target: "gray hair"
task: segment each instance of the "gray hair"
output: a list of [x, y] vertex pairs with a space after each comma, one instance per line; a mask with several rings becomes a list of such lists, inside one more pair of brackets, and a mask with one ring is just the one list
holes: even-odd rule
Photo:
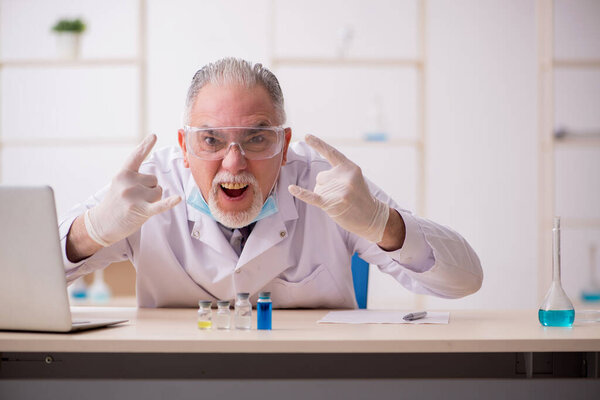
[[286, 115], [284, 107], [284, 100], [282, 91], [278, 81], [274, 74], [260, 63], [253, 64], [246, 60], [234, 58], [225, 58], [206, 65], [196, 72], [189, 87], [183, 117], [183, 124], [190, 124], [190, 114], [199, 91], [207, 84], [222, 85], [234, 84], [249, 88], [258, 84], [264, 87], [267, 91], [272, 101], [275, 111], [278, 125], [284, 124], [286, 120]]

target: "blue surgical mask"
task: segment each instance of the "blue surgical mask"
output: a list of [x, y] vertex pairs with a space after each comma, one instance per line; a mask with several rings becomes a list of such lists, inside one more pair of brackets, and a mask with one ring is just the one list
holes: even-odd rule
[[[188, 197], [187, 203], [194, 208], [204, 214], [210, 217], [214, 220], [216, 220], [212, 214], [209, 207], [198, 188], [199, 187], [194, 187], [194, 188]], [[251, 223], [255, 222], [270, 216], [278, 212], [277, 199], [276, 200], [275, 190], [273, 190], [271, 195], [267, 198], [259, 214]]]

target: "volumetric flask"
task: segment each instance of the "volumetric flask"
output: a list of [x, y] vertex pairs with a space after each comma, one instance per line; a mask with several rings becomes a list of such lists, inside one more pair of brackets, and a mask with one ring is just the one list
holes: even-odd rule
[[553, 259], [552, 263], [553, 269], [551, 286], [546, 296], [539, 309], [538, 314], [539, 321], [543, 326], [562, 327], [571, 327], [574, 321], [575, 315], [575, 311], [572, 303], [562, 287], [561, 280], [560, 227], [560, 217], [555, 217], [552, 231], [553, 235]]

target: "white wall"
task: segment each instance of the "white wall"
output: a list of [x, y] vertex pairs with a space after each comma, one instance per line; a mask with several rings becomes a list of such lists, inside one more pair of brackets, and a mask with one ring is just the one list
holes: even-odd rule
[[267, 48], [267, 34], [269, 26], [266, 0], [253, 1], [235, 0], [223, 2], [182, 0], [169, 1], [155, 0], [147, 0], [148, 18], [148, 130], [158, 135], [159, 139], [157, 147], [177, 144], [177, 131], [181, 126], [181, 115], [189, 84], [196, 70], [208, 63], [223, 57], [232, 56], [258, 61], [268, 59]]
[[[271, 65], [281, 80], [296, 140], [311, 132], [325, 137], [362, 166], [365, 173], [407, 208], [419, 209], [419, 184], [425, 184], [425, 215], [462, 233], [479, 254], [486, 274], [481, 292], [462, 300], [416, 299], [383, 274], [372, 271], [369, 302], [372, 307], [487, 308], [536, 308], [537, 296], [537, 195], [537, 85], [536, 13], [534, 0], [430, 0], [426, 1], [425, 80], [425, 182], [419, 182], [419, 154], [415, 146], [396, 143], [419, 139], [419, 74], [414, 64], [376, 63], [376, 59], [419, 59], [419, 0], [242, 1], [147, 0], [147, 93], [147, 131], [159, 134], [159, 146], [174, 144], [187, 88], [194, 72], [203, 64], [224, 56], [236, 56]], [[31, 68], [3, 66], [0, 75], [0, 142], [42, 138], [56, 145], [5, 145], [0, 148], [0, 178], [3, 183], [50, 183], [56, 188], [59, 213], [106, 183], [139, 138], [138, 68], [135, 63], [116, 67]], [[0, 0], [0, 60], [54, 57], [54, 43], [48, 27], [60, 16], [82, 16], [89, 22], [82, 53], [83, 58], [137, 58], [138, 1]], [[557, 206], [596, 217], [600, 188], [584, 186], [595, 178], [584, 173], [580, 183], [573, 180], [569, 171], [600, 169], [596, 152], [560, 150], [557, 154]], [[597, 77], [597, 70], [583, 73], [568, 71], [556, 73], [556, 91], [574, 93], [557, 101], [557, 119], [578, 128], [599, 129], [598, 114]], [[557, 1], [557, 46], [566, 57], [599, 56], [598, 45], [597, 2], [577, 1], [579, 14], [562, 1]], [[388, 145], [360, 145], [360, 139], [369, 125], [368, 112], [375, 97], [382, 101], [384, 128], [395, 141]], [[600, 229], [577, 230], [565, 240], [565, 261], [581, 262], [581, 240], [597, 240]], [[341, 52], [340, 38], [351, 29], [352, 43]], [[585, 201], [573, 206], [566, 194], [575, 192]], [[349, 64], [339, 60], [340, 52], [347, 59], [363, 59], [363, 64]], [[582, 280], [566, 277], [569, 286], [578, 291]], [[301, 63], [302, 59], [319, 59], [321, 63]], [[584, 36], [590, 45], [580, 44]]]
[[[482, 289], [475, 295], [452, 303], [457, 307], [526, 308], [535, 307], [537, 274], [537, 207], [537, 164], [536, 51], [535, 10], [533, 1], [489, 1], [465, 0], [458, 2], [431, 0], [429, 4], [428, 77], [427, 195], [428, 201], [427, 210], [429, 217], [454, 228], [465, 236], [477, 251], [482, 263], [485, 276]], [[445, 307], [448, 302], [431, 301], [427, 303]]]
[[[600, 248], [600, 148], [598, 142], [600, 132], [600, 67], [585, 66], [587, 62], [600, 60], [600, 2], [593, 0], [556, 0], [554, 21], [555, 27], [555, 59], [566, 61], [579, 61], [571, 66], [563, 65], [556, 68], [554, 76], [554, 127], [566, 129], [571, 134], [564, 140], [555, 141], [555, 213], [563, 218], [562, 257], [563, 286], [571, 299], [579, 303], [583, 289], [593, 289], [600, 294], [600, 251], [596, 251], [592, 260], [592, 247]], [[595, 268], [596, 280], [591, 279], [591, 268]], [[580, 307], [598, 307], [592, 304], [580, 304]]]

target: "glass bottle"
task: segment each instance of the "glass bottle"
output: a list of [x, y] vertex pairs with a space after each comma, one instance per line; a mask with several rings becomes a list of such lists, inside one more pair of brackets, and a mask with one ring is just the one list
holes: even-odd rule
[[68, 292], [72, 301], [76, 303], [82, 302], [86, 300], [88, 296], [88, 287], [83, 278], [84, 277], [76, 279], [74, 283], [68, 286]]
[[546, 296], [539, 309], [538, 314], [539, 321], [543, 326], [564, 327], [571, 327], [574, 321], [575, 313], [572, 303], [562, 287], [561, 282], [560, 226], [560, 217], [555, 217], [553, 227], [553, 274], [551, 286]]
[[238, 293], [236, 298], [235, 309], [235, 325], [236, 329], [245, 330], [251, 330], [252, 306], [249, 300], [249, 293]]
[[596, 263], [596, 256], [597, 250], [595, 244], [591, 244], [589, 251], [589, 275], [586, 286], [584, 288], [581, 295], [582, 300], [588, 302], [595, 302], [600, 301], [600, 280], [598, 279]]
[[365, 130], [364, 136], [364, 140], [369, 141], [374, 141], [378, 142], [387, 141], [388, 135], [384, 127], [383, 105], [381, 97], [377, 96], [372, 99], [372, 100], [366, 112], [368, 123]]
[[272, 309], [271, 292], [259, 292], [259, 298], [257, 302], [257, 330], [272, 330]]
[[198, 321], [198, 328], [202, 330], [206, 330], [211, 329], [212, 325], [212, 309], [211, 311], [212, 302], [208, 300], [199, 300]]
[[92, 302], [98, 304], [109, 303], [111, 296], [111, 291], [109, 287], [104, 280], [103, 269], [98, 270], [94, 271], [94, 279], [92, 284], [89, 288], [89, 295]]
[[222, 330], [229, 330], [231, 326], [231, 320], [230, 301], [226, 300], [217, 301], [218, 309], [215, 316], [215, 328]]

